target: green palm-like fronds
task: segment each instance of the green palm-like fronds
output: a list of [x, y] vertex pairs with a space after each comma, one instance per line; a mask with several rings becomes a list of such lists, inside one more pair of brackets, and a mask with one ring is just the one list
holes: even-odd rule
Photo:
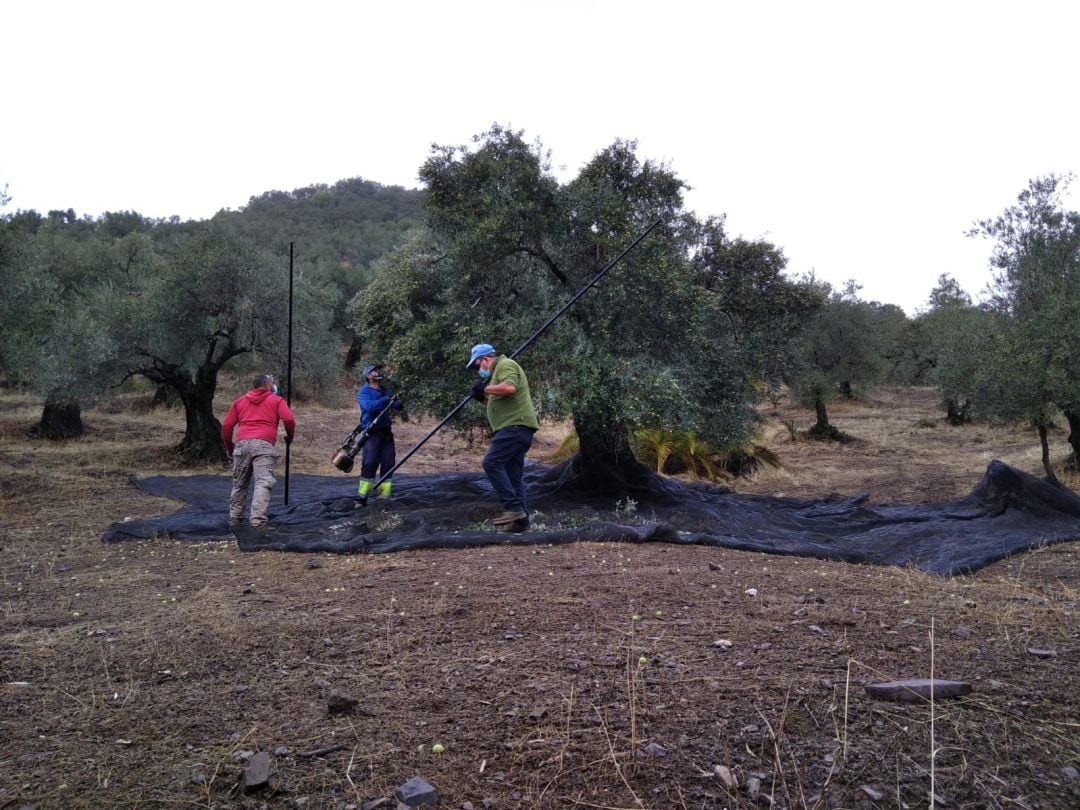
[[[762, 464], [777, 468], [783, 467], [779, 457], [765, 446], [751, 442], [743, 446], [713, 447], [691, 432], [664, 428], [642, 428], [632, 433], [632, 444], [635, 455], [640, 462], [652, 467], [657, 473], [671, 475], [686, 474], [695, 479], [707, 479], [711, 481], [730, 480], [736, 476], [748, 474]], [[562, 441], [559, 446], [546, 460], [550, 463], [559, 463], [571, 457], [580, 450], [580, 444], [576, 432], [571, 432]]]

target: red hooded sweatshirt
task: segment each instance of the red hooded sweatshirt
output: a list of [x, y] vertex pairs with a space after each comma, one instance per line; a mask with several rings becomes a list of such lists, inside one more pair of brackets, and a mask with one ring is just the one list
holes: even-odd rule
[[239, 397], [231, 406], [222, 425], [222, 437], [226, 450], [231, 454], [233, 450], [233, 430], [239, 425], [234, 440], [253, 439], [262, 439], [272, 444], [276, 443], [278, 423], [279, 419], [284, 425], [288, 439], [291, 443], [295, 432], [295, 418], [284, 398], [265, 388], [256, 388]]

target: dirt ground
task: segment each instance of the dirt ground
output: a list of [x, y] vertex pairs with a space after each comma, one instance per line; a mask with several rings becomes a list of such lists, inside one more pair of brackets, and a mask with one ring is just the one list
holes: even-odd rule
[[[943, 579], [913, 571], [696, 547], [604, 543], [344, 556], [239, 552], [235, 544], [159, 540], [108, 545], [98, 539], [112, 521], [169, 513], [177, 504], [137, 492], [128, 476], [209, 471], [177, 467], [166, 451], [183, 433], [182, 414], [141, 408], [144, 398], [127, 397], [86, 412], [87, 436], [51, 444], [27, 438], [40, 403], [7, 393], [0, 405], [0, 809], [136, 807], [362, 808], [417, 775], [436, 787], [443, 808], [1070, 808], [1080, 806], [1080, 620], [1080, 548], [1070, 542], [1007, 559], [972, 575]], [[801, 497], [868, 492], [873, 501], [930, 502], [963, 497], [994, 457], [1039, 474], [1038, 442], [1029, 430], [942, 424], [930, 391], [885, 389], [866, 402], [834, 405], [833, 422], [859, 441], [839, 446], [794, 440], [788, 426], [809, 427], [813, 415], [788, 403], [766, 407], [763, 440], [784, 464], [732, 485], [737, 491]], [[355, 418], [352, 411], [296, 406], [301, 431], [291, 457], [291, 471], [331, 474], [329, 457]], [[930, 703], [892, 703], [867, 696], [868, 683], [930, 677], [967, 681], [969, 696]], [[442, 433], [409, 462], [408, 472], [478, 468], [483, 448]], [[259, 751], [271, 756], [270, 786], [248, 793], [242, 782], [245, 765]], [[530, 456], [541, 461], [558, 446], [566, 427], [544, 427]], [[411, 423], [397, 428], [400, 454], [432, 425]], [[358, 701], [352, 711], [331, 713], [327, 703], [335, 691]]]

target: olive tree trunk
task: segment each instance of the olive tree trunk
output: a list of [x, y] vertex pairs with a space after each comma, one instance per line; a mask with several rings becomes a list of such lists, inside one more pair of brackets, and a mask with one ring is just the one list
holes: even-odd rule
[[1069, 461], [1070, 466], [1074, 469], [1080, 469], [1080, 409], [1068, 407], [1063, 410], [1069, 425], [1070, 432], [1067, 440], [1071, 447], [1072, 451]]
[[40, 420], [33, 432], [38, 437], [50, 440], [61, 440], [79, 437], [84, 434], [84, 427], [81, 417], [81, 404], [77, 398], [58, 392], [51, 392], [46, 399]]
[[351, 371], [355, 369], [361, 357], [363, 348], [362, 342], [359, 338], [354, 336], [351, 341], [344, 361], [344, 370]]
[[584, 495], [610, 496], [635, 495], [641, 497], [660, 494], [663, 489], [660, 478], [639, 462], [634, 455], [629, 442], [629, 427], [610, 415], [574, 412], [573, 419], [579, 442], [579, 452], [568, 462], [560, 477], [558, 487]]
[[1046, 424], [1040, 422], [1037, 427], [1041, 448], [1041, 457], [1043, 466], [1047, 480], [1058, 485], [1059, 482], [1051, 466], [1050, 453], [1048, 439], [1048, 433]]
[[175, 448], [186, 460], [204, 462], [221, 462], [228, 461], [221, 435], [221, 423], [213, 413], [213, 404], [219, 371], [228, 359], [247, 350], [233, 348], [230, 343], [224, 351], [215, 352], [212, 343], [204, 361], [193, 373], [177, 365], [164, 362], [156, 358], [147, 366], [136, 369], [130, 374], [139, 374], [160, 385], [166, 386], [176, 392], [185, 410], [185, 433], [181, 441]]
[[216, 389], [216, 373], [211, 381], [199, 380], [197, 374], [195, 381], [190, 382], [177, 389], [184, 406], [186, 427], [184, 436], [176, 449], [182, 455], [189, 460], [212, 461], [226, 461], [227, 457], [221, 436], [221, 423], [213, 413], [213, 402]]

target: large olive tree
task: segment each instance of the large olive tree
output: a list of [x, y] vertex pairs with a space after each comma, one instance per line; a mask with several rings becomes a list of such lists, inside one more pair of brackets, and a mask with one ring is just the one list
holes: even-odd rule
[[527, 143], [520, 133], [494, 127], [468, 147], [437, 147], [419, 172], [427, 191], [430, 230], [379, 264], [374, 282], [351, 302], [356, 328], [374, 354], [394, 365], [399, 383], [415, 407], [433, 411], [451, 407], [466, 392], [471, 381], [462, 369], [470, 345], [483, 341], [508, 354], [656, 219], [662, 224], [522, 356], [539, 409], [546, 416], [572, 415], [581, 450], [568, 466], [563, 484], [585, 491], [648, 493], [656, 485], [651, 473], [634, 458], [628, 437], [634, 426], [679, 426], [714, 441], [739, 441], [746, 435], [751, 419], [746, 377], [733, 359], [731, 329], [711, 310], [703, 275], [687, 258], [699, 235], [699, 225], [683, 210], [684, 183], [666, 167], [637, 158], [635, 143], [618, 141], [597, 153], [571, 182], [559, 184], [539, 143]]

